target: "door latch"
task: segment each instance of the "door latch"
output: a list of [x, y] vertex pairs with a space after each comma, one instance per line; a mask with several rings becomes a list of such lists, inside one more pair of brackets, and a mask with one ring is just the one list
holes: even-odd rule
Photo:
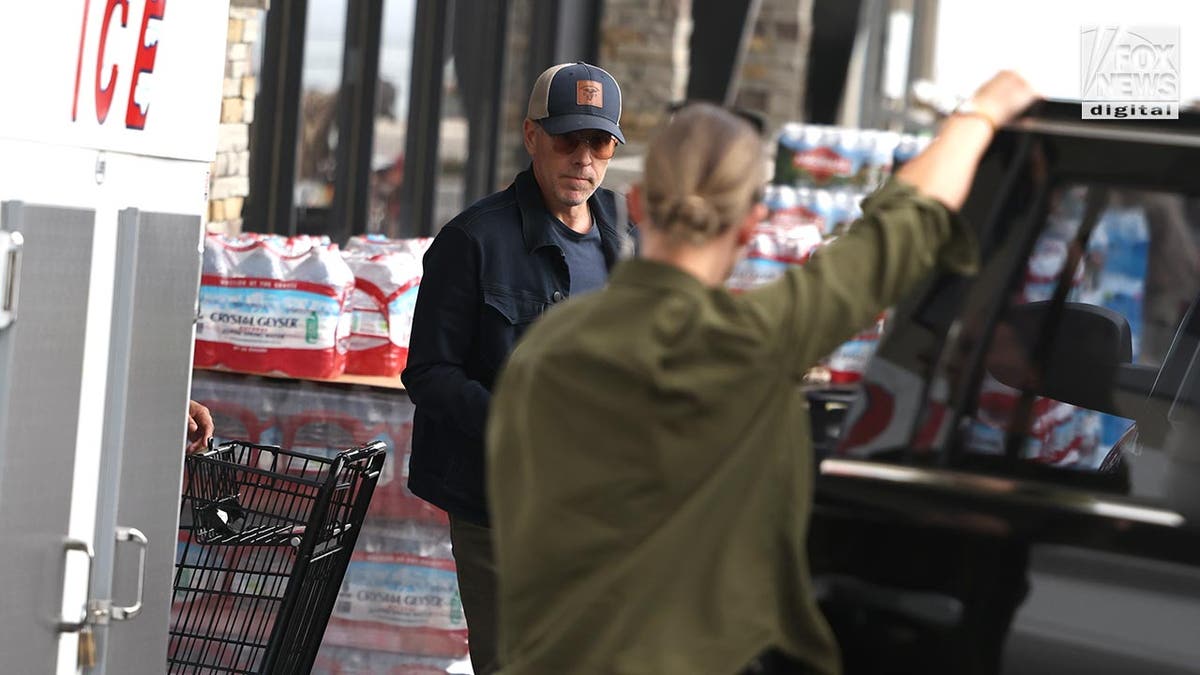
[[111, 599], [97, 599], [89, 601], [88, 610], [90, 623], [97, 625], [106, 625], [111, 621], [126, 621], [137, 617], [141, 612], [143, 607], [146, 563], [146, 549], [148, 541], [144, 534], [136, 528], [119, 526], [116, 529], [116, 539], [118, 543], [131, 542], [137, 545], [139, 550], [139, 566], [136, 601], [133, 605], [127, 606], [115, 605]]
[[19, 297], [20, 273], [23, 245], [23, 238], [20, 232], [9, 232], [0, 230], [0, 330], [5, 329], [16, 320]]

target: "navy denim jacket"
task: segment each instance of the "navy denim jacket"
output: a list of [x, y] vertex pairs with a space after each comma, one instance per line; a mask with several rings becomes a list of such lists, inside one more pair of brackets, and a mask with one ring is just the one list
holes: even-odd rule
[[[401, 378], [415, 406], [408, 486], [414, 494], [453, 515], [483, 525], [488, 524], [484, 471], [484, 429], [493, 382], [508, 355], [525, 330], [546, 308], [570, 296], [569, 271], [562, 251], [551, 236], [555, 218], [547, 210], [531, 169], [518, 174], [512, 186], [477, 202], [442, 228], [424, 258], [424, 272], [415, 309], [407, 366]], [[636, 230], [629, 222], [618, 228], [617, 195], [599, 188], [588, 201], [600, 233], [606, 265], [611, 270], [623, 249], [636, 243]]]

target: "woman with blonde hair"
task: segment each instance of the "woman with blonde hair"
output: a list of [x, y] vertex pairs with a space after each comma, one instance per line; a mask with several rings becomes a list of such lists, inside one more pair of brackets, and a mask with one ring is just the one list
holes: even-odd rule
[[643, 257], [617, 267], [606, 289], [555, 308], [531, 329], [509, 359], [492, 400], [488, 431], [489, 490], [498, 566], [501, 664], [505, 675], [839, 673], [837, 647], [811, 593], [805, 539], [812, 501], [813, 463], [800, 380], [805, 370], [938, 268], [970, 273], [976, 265], [977, 249], [970, 229], [956, 216], [993, 132], [1034, 101], [1030, 87], [1013, 73], [1002, 73], [977, 91], [971, 107], [945, 121], [938, 139], [865, 202], [861, 222], [804, 266], [755, 291], [733, 296], [722, 286], [765, 211], [759, 200], [764, 178], [763, 140], [748, 123], [714, 105], [695, 105], [682, 109], [648, 147], [643, 185], [631, 195], [632, 213], [642, 225]]

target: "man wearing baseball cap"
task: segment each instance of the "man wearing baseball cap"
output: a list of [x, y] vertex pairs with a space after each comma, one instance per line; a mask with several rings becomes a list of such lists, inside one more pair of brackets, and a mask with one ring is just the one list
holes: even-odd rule
[[542, 73], [533, 86], [522, 136], [532, 162], [507, 189], [485, 197], [445, 224], [424, 258], [424, 274], [415, 309], [407, 368], [401, 376], [415, 407], [408, 487], [416, 495], [447, 512], [473, 667], [477, 675], [496, 671], [496, 582], [484, 477], [484, 427], [494, 380], [517, 340], [539, 315], [571, 296], [602, 288], [612, 267], [635, 240], [636, 233], [614, 193], [601, 187], [609, 161], [624, 138], [620, 127], [621, 91], [610, 73], [583, 62], [553, 66]]

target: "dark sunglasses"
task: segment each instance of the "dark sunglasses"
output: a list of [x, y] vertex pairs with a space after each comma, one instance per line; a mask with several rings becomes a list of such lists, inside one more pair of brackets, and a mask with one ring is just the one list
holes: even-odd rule
[[575, 153], [580, 144], [586, 144], [593, 158], [602, 160], [612, 158], [615, 153], [617, 142], [616, 138], [607, 132], [596, 130], [583, 130], [571, 132], [564, 134], [552, 134], [543, 128], [542, 129], [551, 139], [556, 153], [564, 155], [570, 155]]
[[[765, 134], [766, 128], [766, 119], [762, 114], [745, 109], [725, 106], [719, 106], [750, 124], [760, 136]], [[698, 101], [679, 101], [668, 104], [667, 111], [669, 115], [673, 115], [688, 105]]]

